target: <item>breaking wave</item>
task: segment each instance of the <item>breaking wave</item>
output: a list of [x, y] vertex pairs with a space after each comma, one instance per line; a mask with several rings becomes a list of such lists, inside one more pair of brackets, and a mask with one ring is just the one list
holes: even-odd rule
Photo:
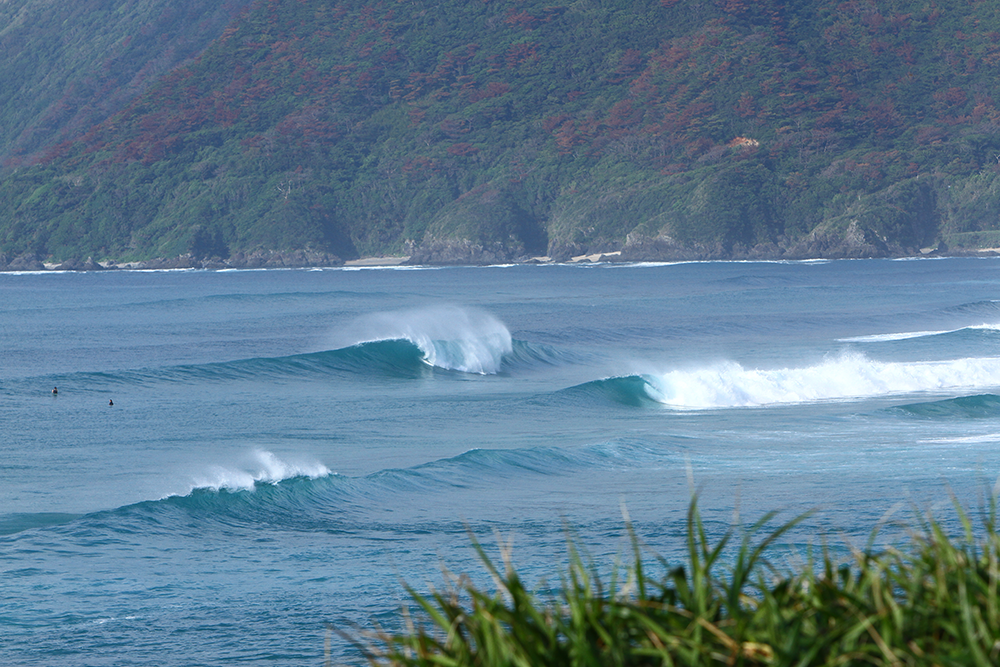
[[971, 358], [941, 361], [927, 361], [903, 363], [874, 361], [861, 354], [847, 353], [816, 365], [797, 368], [749, 369], [733, 361], [691, 370], [677, 370], [666, 373], [643, 375], [649, 386], [643, 389], [657, 402], [680, 409], [700, 409], [745, 407], [838, 400], [854, 400], [872, 397], [934, 391], [975, 390], [1000, 387], [1000, 358]]
[[513, 351], [511, 334], [501, 322], [488, 313], [475, 309], [445, 306], [373, 314], [357, 319], [331, 337], [334, 348], [341, 349], [378, 341], [403, 340], [410, 342], [420, 350], [423, 362], [432, 367], [478, 374], [494, 374], [499, 372], [504, 357]]
[[635, 407], [640, 407], [646, 405], [653, 405], [658, 402], [656, 390], [652, 387], [650, 379], [641, 375], [629, 375], [602, 379], [585, 383], [557, 392], [556, 396], [574, 403], [599, 403], [606, 402]]
[[0, 515], [0, 536], [47, 528], [92, 536], [94, 531], [172, 535], [178, 531], [208, 531], [212, 525], [256, 529], [264, 525], [291, 531], [358, 531], [358, 516], [370, 516], [373, 507], [391, 507], [426, 493], [440, 493], [456, 488], [479, 488], [529, 476], [561, 476], [591, 469], [604, 470], [681, 464], [682, 459], [677, 446], [660, 447], [625, 438], [576, 447], [533, 447], [506, 449], [476, 449], [406, 468], [390, 468], [355, 477], [334, 473], [321, 463], [284, 460], [267, 451], [257, 451], [242, 465], [211, 468], [193, 482], [186, 492], [87, 514], [34, 514]]
[[[479, 374], [526, 371], [574, 363], [572, 355], [551, 347], [514, 340], [506, 353], [506, 340], [491, 348], [489, 341], [481, 341], [477, 344], [443, 341], [432, 342], [433, 354], [429, 357], [425, 349], [408, 339], [388, 339], [360, 343], [340, 349], [279, 357], [242, 359], [233, 361], [182, 365], [169, 367], [108, 372], [84, 372], [48, 376], [40, 381], [30, 380], [34, 385], [82, 388], [90, 392], [125, 386], [150, 386], [158, 383], [187, 384], [239, 381], [261, 381], [324, 380], [336, 375], [355, 375], [404, 379], [422, 377], [436, 370]], [[15, 387], [0, 386], [0, 393], [17, 393], [22, 391]]]
[[291, 462], [280, 459], [271, 452], [256, 449], [244, 465], [237, 467], [213, 466], [207, 474], [195, 479], [189, 492], [195, 489], [228, 490], [251, 490], [261, 483], [276, 484], [287, 479], [300, 478], [316, 479], [329, 476], [332, 472], [324, 465], [317, 462]]

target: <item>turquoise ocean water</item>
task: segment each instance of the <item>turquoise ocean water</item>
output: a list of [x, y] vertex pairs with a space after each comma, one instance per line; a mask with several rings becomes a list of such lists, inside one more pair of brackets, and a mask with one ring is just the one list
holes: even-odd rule
[[[321, 665], [326, 627], [395, 623], [405, 580], [422, 590], [442, 582], [440, 568], [478, 573], [467, 530], [495, 551], [496, 537], [513, 540], [514, 562], [539, 586], [557, 577], [570, 524], [598, 563], [612, 564], [623, 548], [623, 505], [650, 548], [679, 563], [692, 478], [713, 532], [779, 508], [787, 518], [810, 508], [818, 511], [778, 552], [790, 561], [820, 534], [835, 545], [862, 544], [881, 517], [897, 506], [947, 507], [950, 492], [974, 506], [1000, 474], [1000, 259], [492, 267], [481, 268], [0, 274], [0, 665]], [[359, 662], [349, 646], [334, 635], [331, 652], [338, 663]]]

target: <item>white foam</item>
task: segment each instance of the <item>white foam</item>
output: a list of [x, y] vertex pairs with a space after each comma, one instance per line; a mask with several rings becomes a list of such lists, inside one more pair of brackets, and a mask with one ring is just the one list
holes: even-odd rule
[[131, 621], [140, 619], [142, 617], [135, 615], [127, 615], [129, 616], [117, 617], [106, 617], [93, 620], [92, 623], [98, 625], [102, 625], [113, 622], [124, 621]]
[[958, 330], [942, 330], [940, 331], [925, 331], [867, 335], [838, 339], [838, 342], [881, 342], [894, 341], [933, 336], [950, 333]]
[[436, 271], [446, 269], [450, 267], [419, 265], [374, 265], [372, 266], [345, 266], [328, 268], [322, 270], [327, 270], [344, 272], [369, 271]]
[[947, 438], [924, 439], [917, 441], [922, 444], [979, 444], [1000, 442], [1000, 433], [988, 434]]
[[488, 313], [477, 309], [452, 306], [435, 306], [423, 308], [374, 314], [359, 318], [332, 337], [330, 344], [337, 348], [375, 341], [404, 339], [410, 341], [420, 349], [427, 364], [441, 368], [479, 374], [494, 374], [499, 371], [503, 356], [512, 352], [512, 340], [509, 330], [498, 320]]
[[838, 339], [838, 342], [885, 342], [935, 336], [969, 330], [987, 330], [1000, 331], [1000, 325], [996, 324], [984, 324], [978, 325], [973, 325], [955, 329], [891, 333], [867, 335]]
[[231, 490], [252, 490], [258, 482], [276, 484], [284, 480], [299, 477], [315, 479], [328, 476], [332, 472], [324, 465], [317, 462], [290, 462], [281, 460], [271, 452], [256, 449], [249, 457], [245, 464], [239, 467], [212, 466], [206, 475], [196, 477], [191, 489]]
[[903, 363], [874, 361], [861, 354], [847, 353], [816, 365], [799, 368], [748, 369], [733, 361], [693, 370], [678, 370], [656, 375], [645, 375], [651, 397], [664, 404], [683, 409], [701, 409], [756, 406], [837, 400], [853, 400], [862, 398], [920, 392], [965, 389], [975, 390], [1000, 385], [1000, 358], [971, 358], [952, 360]]

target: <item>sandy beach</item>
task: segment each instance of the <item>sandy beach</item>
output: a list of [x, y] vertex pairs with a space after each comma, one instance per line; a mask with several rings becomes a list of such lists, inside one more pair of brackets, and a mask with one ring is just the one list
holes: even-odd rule
[[349, 260], [345, 261], [344, 266], [353, 267], [397, 266], [402, 264], [408, 260], [410, 256], [383, 256], [381, 257], [366, 257], [354, 260]]

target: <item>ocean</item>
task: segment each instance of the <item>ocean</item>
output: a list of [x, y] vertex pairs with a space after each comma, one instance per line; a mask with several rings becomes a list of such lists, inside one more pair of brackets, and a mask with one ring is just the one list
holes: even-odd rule
[[928, 510], [947, 517], [952, 497], [976, 509], [991, 492], [1000, 470], [1000, 258], [469, 267], [0, 274], [0, 665], [322, 665], [326, 641], [335, 664], [361, 664], [354, 647], [325, 628], [397, 627], [405, 582], [423, 591], [444, 585], [444, 569], [486, 579], [471, 546], [473, 535], [493, 554], [510, 541], [515, 565], [539, 591], [557, 582], [571, 534], [603, 573], [628, 554], [625, 513], [648, 550], [677, 565], [683, 563], [686, 511], [694, 492], [712, 536], [778, 509], [780, 520], [815, 510], [772, 554], [778, 567], [801, 564], [811, 544], [843, 551], [865, 545], [875, 527], [886, 525], [876, 539], [893, 540], [892, 520]]

